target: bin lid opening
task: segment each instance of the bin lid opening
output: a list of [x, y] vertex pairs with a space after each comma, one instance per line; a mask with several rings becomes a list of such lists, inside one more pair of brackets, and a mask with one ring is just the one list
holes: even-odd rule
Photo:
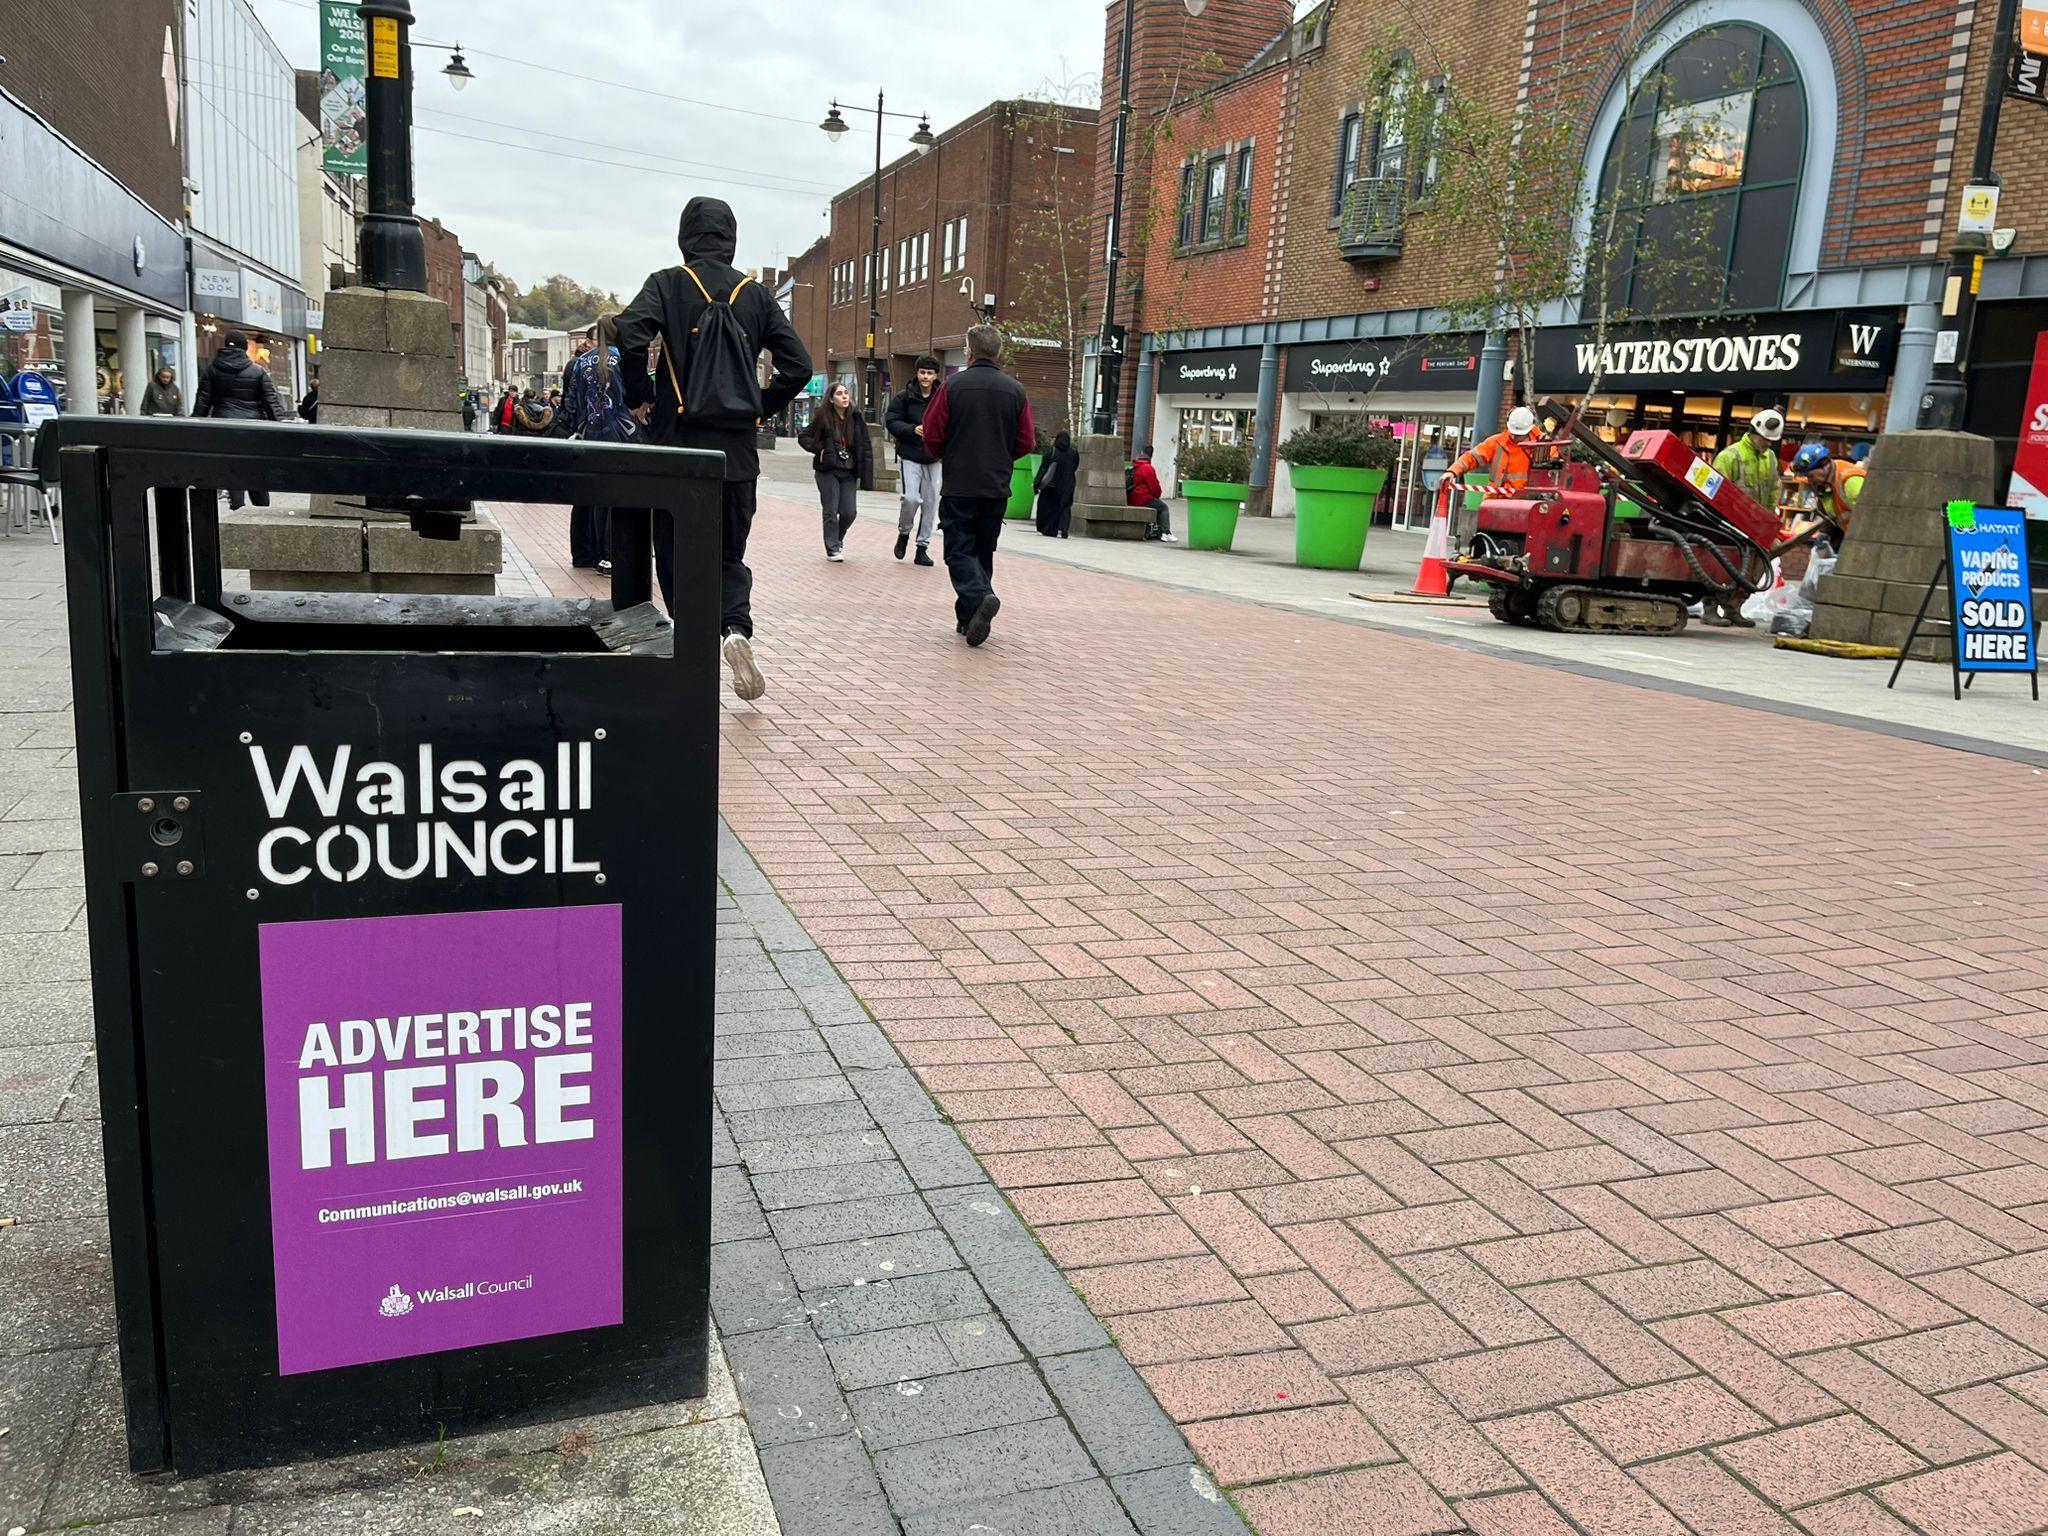
[[168, 652], [332, 651], [354, 653], [519, 653], [585, 655], [673, 656], [673, 628], [659, 608], [649, 602], [621, 611], [598, 599], [332, 593], [274, 591], [225, 593], [219, 610], [164, 596], [154, 603], [156, 650]]

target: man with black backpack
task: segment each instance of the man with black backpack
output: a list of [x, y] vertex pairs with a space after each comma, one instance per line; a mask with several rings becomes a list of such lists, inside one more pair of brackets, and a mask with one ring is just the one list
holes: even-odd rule
[[[725, 201], [692, 197], [682, 212], [678, 238], [684, 264], [651, 274], [619, 321], [620, 374], [626, 400], [656, 445], [719, 451], [724, 454], [721, 653], [740, 699], [756, 699], [767, 687], [752, 652], [751, 575], [744, 558], [755, 510], [758, 477], [757, 420], [779, 412], [809, 383], [810, 357], [772, 294], [731, 266], [738, 240], [735, 217]], [[653, 529], [657, 574], [664, 602], [673, 614], [673, 515], [657, 510]], [[757, 360], [763, 350], [770, 354], [773, 376], [765, 389], [758, 383]], [[650, 379], [648, 355], [656, 335], [662, 341], [660, 376]]]

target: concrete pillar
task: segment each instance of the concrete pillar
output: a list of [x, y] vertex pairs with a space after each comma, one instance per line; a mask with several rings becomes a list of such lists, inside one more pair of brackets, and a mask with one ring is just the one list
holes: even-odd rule
[[194, 314], [189, 309], [180, 316], [177, 373], [183, 413], [189, 415], [195, 398], [198, 383], [197, 332]]
[[1133, 452], [1150, 440], [1153, 427], [1154, 402], [1153, 397], [1154, 351], [1152, 338], [1149, 334], [1141, 338], [1132, 414], [1127, 433], [1128, 447]]
[[144, 313], [136, 308], [121, 308], [116, 311], [117, 338], [123, 381], [123, 411], [130, 416], [140, 416], [150, 374]]
[[1250, 492], [1245, 509], [1253, 515], [1269, 515], [1271, 502], [1271, 469], [1280, 375], [1278, 343], [1267, 341], [1262, 348], [1258, 380], [1249, 481]]
[[1898, 346], [1884, 429], [1886, 433], [1911, 431], [1918, 428], [1922, 396], [1932, 376], [1935, 338], [1940, 326], [1940, 306], [1929, 302], [1908, 306]]
[[1475, 408], [1475, 439], [1482, 439], [1499, 429], [1502, 420], [1505, 389], [1505, 370], [1508, 357], [1507, 337], [1501, 332], [1489, 332], [1485, 338], [1480, 356]]
[[68, 411], [77, 414], [96, 414], [98, 410], [96, 361], [96, 335], [93, 316], [93, 296], [86, 290], [66, 288], [62, 292], [62, 307], [65, 338], [65, 364], [64, 371]]

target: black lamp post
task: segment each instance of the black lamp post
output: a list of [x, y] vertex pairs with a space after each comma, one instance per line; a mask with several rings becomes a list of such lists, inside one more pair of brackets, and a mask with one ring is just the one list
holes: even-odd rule
[[411, 134], [412, 65], [409, 32], [414, 19], [408, 0], [363, 0], [359, 7], [368, 40], [369, 67], [366, 85], [368, 211], [359, 232], [359, 263], [363, 281], [368, 287], [425, 292], [428, 286], [423, 235], [413, 209]]
[[[883, 119], [891, 117], [909, 120], [914, 115], [884, 111], [884, 94], [879, 90], [875, 109], [847, 106], [844, 111], [872, 112], [876, 120], [875, 157], [872, 185], [873, 210], [870, 261], [866, 276], [870, 307], [866, 341], [866, 410], [872, 420], [879, 407], [879, 369], [876, 349], [879, 332], [880, 256], [882, 221], [882, 195], [881, 188]], [[835, 144], [849, 129], [837, 100], [831, 103], [826, 118], [818, 125]], [[916, 115], [917, 129], [909, 138], [920, 156], [930, 151], [936, 141], [925, 115]]]
[[[1990, 241], [1983, 234], [1957, 235], [1951, 250], [1945, 279], [1936, 360], [1921, 402], [1919, 428], [1962, 431], [1968, 403], [1967, 367], [1972, 338], [1977, 282]], [[1993, 166], [2001, 107], [2008, 84], [2008, 71], [2018, 10], [2017, 0], [2000, 0], [1994, 22], [1970, 185], [1997, 185]]]
[[[1124, 355], [1124, 330], [1115, 320], [1121, 247], [1128, 123], [1133, 109], [1130, 92], [1130, 71], [1135, 15], [1142, 0], [1123, 0], [1124, 6], [1118, 62], [1119, 103], [1113, 136], [1113, 182], [1107, 229], [1104, 310], [1098, 345], [1097, 392], [1091, 430], [1098, 435], [1115, 433]], [[1198, 18], [1206, 8], [1207, 0], [1181, 0], [1189, 17]]]

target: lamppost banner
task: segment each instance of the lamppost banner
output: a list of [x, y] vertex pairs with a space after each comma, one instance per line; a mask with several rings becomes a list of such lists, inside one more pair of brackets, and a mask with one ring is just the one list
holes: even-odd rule
[[320, 0], [321, 39], [320, 118], [323, 169], [334, 174], [367, 175], [367, 152], [364, 78], [367, 65], [365, 26], [353, 0]]

